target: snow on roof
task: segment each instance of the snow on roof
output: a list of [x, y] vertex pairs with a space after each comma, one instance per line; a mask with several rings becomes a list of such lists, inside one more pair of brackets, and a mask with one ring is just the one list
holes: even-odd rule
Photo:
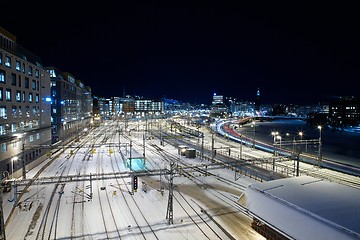
[[274, 226], [288, 235], [297, 239], [360, 239], [360, 191], [354, 188], [320, 179], [306, 176], [281, 179], [262, 183], [251, 184], [240, 197], [238, 202], [261, 220]]

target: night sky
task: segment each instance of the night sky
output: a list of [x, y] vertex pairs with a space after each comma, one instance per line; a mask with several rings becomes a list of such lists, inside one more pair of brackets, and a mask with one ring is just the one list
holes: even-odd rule
[[87, 1], [82, 5], [73, 1], [50, 1], [40, 4], [35, 1], [17, 2], [9, 1], [1, 2], [0, 25], [17, 37], [18, 44], [42, 58], [44, 66], [54, 66], [65, 72], [69, 72], [92, 88], [93, 94], [101, 97], [123, 96], [123, 93], [142, 96], [146, 98], [170, 98], [186, 102], [210, 104], [214, 93], [247, 101], [254, 101], [258, 87], [260, 90], [263, 103], [316, 103], [340, 96], [358, 96], [358, 80], [360, 76], [360, 1], [172, 1], [122, 1]]

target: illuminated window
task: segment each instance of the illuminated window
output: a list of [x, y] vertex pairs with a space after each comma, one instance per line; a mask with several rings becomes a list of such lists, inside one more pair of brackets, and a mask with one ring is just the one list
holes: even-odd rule
[[15, 117], [17, 116], [17, 108], [18, 107], [14, 106], [12, 108], [12, 116]]
[[6, 81], [6, 77], [5, 79], [6, 74], [5, 76], [5, 71], [4, 71], [0, 69], [0, 82], [1, 82], [5, 83]]
[[20, 61], [16, 60], [16, 69], [17, 71], [21, 71], [21, 65]]
[[32, 80], [32, 89], [35, 90], [36, 90], [36, 81], [34, 80]]
[[11, 101], [11, 89], [6, 89], [6, 91], [5, 95], [6, 101]]
[[30, 66], [28, 66], [28, 73], [31, 77], [33, 73], [33, 68]]
[[[15, 123], [11, 124], [11, 132], [17, 132], [17, 124], [15, 124]], [[15, 144], [15, 147], [16, 147], [16, 144]], [[15, 142], [16, 143], [16, 142]]]
[[1, 146], [1, 152], [6, 152], [7, 151], [7, 147], [6, 143], [2, 143]]
[[31, 93], [29, 93], [29, 102], [31, 103], [33, 100], [33, 94]]
[[36, 94], [35, 98], [35, 102], [38, 103], [39, 103], [39, 94]]
[[5, 135], [6, 134], [5, 127], [2, 125], [0, 125], [0, 135]]
[[0, 88], [0, 101], [3, 101], [3, 88]]
[[39, 78], [39, 70], [37, 68], [35, 71], [35, 77]]
[[11, 65], [11, 58], [8, 56], [6, 56], [5, 59], [5, 66], [9, 67], [10, 69]]
[[21, 102], [21, 91], [17, 90], [16, 95], [16, 100], [17, 102]]
[[30, 117], [30, 110], [29, 106], [27, 106], [25, 107], [26, 117]]
[[6, 107], [7, 106], [0, 106], [0, 118], [5, 118], [6, 119], [7, 118]]

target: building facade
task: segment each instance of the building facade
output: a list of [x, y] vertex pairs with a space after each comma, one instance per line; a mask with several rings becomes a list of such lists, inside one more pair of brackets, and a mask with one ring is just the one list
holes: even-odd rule
[[51, 107], [52, 143], [54, 144], [60, 141], [65, 143], [81, 136], [84, 132], [91, 127], [93, 120], [93, 101], [90, 87], [85, 86], [83, 82], [77, 79], [71, 74], [67, 72], [63, 72], [54, 67], [46, 67], [46, 69], [50, 75], [51, 79]]
[[352, 96], [350, 97], [340, 97], [337, 99], [330, 102], [329, 109], [329, 115], [330, 125], [337, 127], [342, 128], [346, 126], [356, 126], [360, 124], [360, 100], [357, 98]]
[[41, 59], [16, 43], [16, 37], [4, 29], [0, 27], [0, 153], [0, 171], [7, 173], [12, 178], [22, 175], [26, 177], [26, 169], [32, 165], [38, 164], [46, 155], [50, 148], [51, 140], [50, 101], [50, 74], [43, 68]]

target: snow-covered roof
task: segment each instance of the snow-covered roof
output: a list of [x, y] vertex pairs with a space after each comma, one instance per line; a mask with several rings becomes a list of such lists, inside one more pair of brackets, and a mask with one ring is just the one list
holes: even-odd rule
[[298, 177], [275, 180], [267, 182], [251, 184], [240, 197], [238, 201], [241, 205], [248, 209], [254, 216], [278, 229], [287, 235], [296, 239], [360, 239], [360, 190], [336, 183], [307, 176]]

